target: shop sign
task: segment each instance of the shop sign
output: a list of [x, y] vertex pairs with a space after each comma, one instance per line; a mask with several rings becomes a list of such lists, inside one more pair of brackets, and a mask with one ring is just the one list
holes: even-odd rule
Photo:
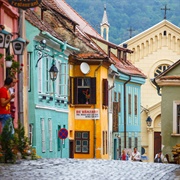
[[100, 117], [99, 113], [99, 109], [75, 109], [75, 119], [99, 119]]
[[41, 2], [43, 0], [8, 0], [11, 6], [19, 8], [24, 9], [32, 8], [38, 6]]

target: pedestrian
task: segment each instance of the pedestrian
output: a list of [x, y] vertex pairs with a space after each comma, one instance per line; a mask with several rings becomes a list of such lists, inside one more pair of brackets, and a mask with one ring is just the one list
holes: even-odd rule
[[141, 157], [141, 155], [138, 151], [136, 147], [134, 147], [134, 151], [132, 152], [131, 159], [133, 161], [137, 161], [142, 162]]
[[161, 150], [155, 155], [154, 162], [158, 163], [156, 162], [160, 163], [163, 163], [164, 159], [164, 157]]
[[[13, 98], [10, 102], [10, 110], [12, 119], [14, 120], [15, 116], [15, 112], [16, 108], [14, 103], [14, 99]], [[9, 89], [9, 93], [11, 94], [15, 93], [15, 87], [14, 87], [18, 81], [15, 77], [13, 77], [13, 81], [12, 85]]]
[[123, 160], [128, 160], [128, 155], [127, 155], [125, 150], [123, 148], [122, 153], [120, 159]]
[[10, 108], [10, 102], [15, 96], [15, 95], [13, 92], [10, 96], [9, 89], [9, 88], [14, 86], [13, 82], [13, 78], [9, 77], [7, 77], [4, 82], [3, 88], [2, 86], [0, 89], [0, 116], [1, 128], [0, 133], [1, 133], [3, 128], [7, 121], [8, 120], [10, 119], [10, 126], [12, 126], [12, 133], [14, 133], [14, 128], [13, 128], [11, 115]]
[[157, 155], [157, 156], [154, 160], [155, 163], [162, 163], [161, 155], [160, 151]]

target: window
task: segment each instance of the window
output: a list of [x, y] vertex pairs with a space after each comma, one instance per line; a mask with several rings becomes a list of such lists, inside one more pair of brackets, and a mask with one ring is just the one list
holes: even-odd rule
[[134, 112], [136, 116], [137, 114], [137, 95], [135, 95], [134, 98]]
[[108, 106], [108, 83], [107, 79], [103, 79], [103, 104], [104, 106]]
[[180, 134], [180, 101], [174, 101], [173, 104], [173, 134]]
[[128, 114], [131, 115], [131, 94], [128, 94]]
[[117, 92], [114, 92], [114, 101], [117, 102]]
[[46, 57], [46, 61], [45, 68], [46, 72], [45, 77], [45, 83], [46, 87], [45, 85], [46, 89], [45, 93], [52, 93], [53, 89], [52, 91], [52, 80], [50, 79], [49, 70], [51, 66], [52, 66], [51, 61], [52, 58], [50, 57]]
[[118, 96], [119, 108], [119, 112], [121, 112], [121, 93], [119, 91]]
[[155, 77], [160, 74], [168, 68], [170, 66], [167, 64], [162, 64], [156, 68], [154, 72], [154, 77]]
[[[58, 144], [58, 146], [57, 147], [59, 152], [61, 149], [61, 141], [59, 137], [57, 137], [58, 139], [57, 138]], [[59, 132], [59, 131], [61, 128], [60, 124], [59, 126], [58, 124], [58, 134]]]
[[177, 133], [180, 134], [180, 105], [177, 105]]
[[128, 147], [131, 148], [132, 146], [132, 140], [130, 136], [128, 139]]
[[29, 124], [29, 139], [30, 145], [33, 145], [33, 125], [31, 124]]
[[52, 151], [52, 121], [49, 117], [48, 121], [49, 133], [49, 151]]
[[72, 78], [71, 76], [70, 81], [70, 102], [76, 104], [96, 104], [96, 78]]
[[78, 153], [82, 153], [86, 154], [89, 153], [89, 132], [85, 132], [85, 131], [83, 132], [75, 132], [75, 152]]
[[135, 137], [135, 143], [134, 147], [138, 147], [138, 139], [139, 138]]
[[46, 141], [45, 143], [45, 129], [44, 118], [42, 118], [41, 121], [41, 133], [42, 147], [42, 152], [45, 152], [46, 148], [45, 145]]
[[[42, 62], [41, 60], [38, 64], [38, 92], [41, 93], [42, 93]], [[38, 59], [42, 56], [42, 52], [38, 52]]]
[[31, 60], [30, 62], [31, 57], [31, 53], [27, 53], [27, 79], [28, 87], [28, 91], [32, 90], [31, 89], [31, 86], [30, 82], [31, 78], [30, 74], [31, 70], [30, 72], [31, 66], [30, 67], [31, 63], [30, 65]]
[[58, 82], [57, 87], [58, 85], [57, 90], [57, 95], [60, 96], [67, 97], [68, 95], [68, 76], [69, 78], [68, 73], [68, 65], [69, 64], [65, 63], [58, 62], [58, 67], [59, 71], [57, 81]]

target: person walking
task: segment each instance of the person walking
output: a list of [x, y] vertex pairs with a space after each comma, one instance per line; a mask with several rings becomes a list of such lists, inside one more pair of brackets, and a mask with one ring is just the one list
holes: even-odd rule
[[1, 128], [0, 133], [1, 133], [3, 128], [7, 121], [8, 120], [10, 119], [11, 120], [12, 130], [12, 134], [14, 133], [14, 129], [12, 123], [12, 119], [10, 109], [10, 102], [15, 96], [15, 94], [14, 93], [10, 94], [9, 92], [9, 88], [14, 86], [13, 79], [14, 78], [8, 77], [7, 77], [4, 82], [4, 86], [0, 88], [0, 118]]

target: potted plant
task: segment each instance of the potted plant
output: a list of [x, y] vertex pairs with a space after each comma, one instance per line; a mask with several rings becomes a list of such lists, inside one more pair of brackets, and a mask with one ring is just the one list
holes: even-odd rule
[[12, 54], [8, 55], [5, 57], [6, 64], [6, 67], [10, 68], [11, 67], [14, 60], [14, 55]]
[[18, 61], [12, 60], [12, 64], [10, 68], [9, 75], [12, 77], [14, 77], [16, 73], [20, 73], [22, 70], [23, 64], [20, 64]]

